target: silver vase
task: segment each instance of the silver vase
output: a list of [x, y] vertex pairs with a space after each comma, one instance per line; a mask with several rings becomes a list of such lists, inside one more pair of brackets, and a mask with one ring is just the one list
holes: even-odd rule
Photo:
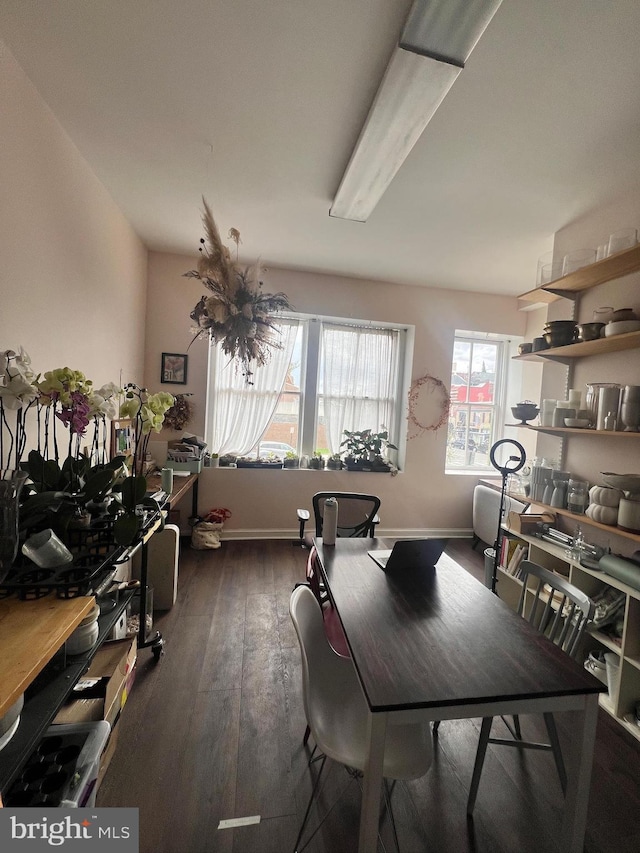
[[624, 387], [622, 398], [622, 402], [620, 414], [622, 423], [625, 425], [625, 431], [638, 432], [640, 425], [640, 386], [634, 385], [628, 385]]

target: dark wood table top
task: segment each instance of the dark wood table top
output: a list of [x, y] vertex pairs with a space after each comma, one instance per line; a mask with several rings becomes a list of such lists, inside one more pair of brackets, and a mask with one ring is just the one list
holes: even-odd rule
[[[186, 476], [174, 475], [173, 480], [173, 488], [171, 494], [168, 498], [168, 502], [169, 506], [175, 506], [190, 490], [195, 485], [198, 480], [198, 474], [193, 473]], [[158, 473], [147, 476], [147, 489], [152, 490], [161, 490], [161, 477]]]
[[605, 686], [542, 635], [445, 554], [434, 569], [388, 573], [381, 569], [366, 552], [390, 546], [382, 539], [339, 539], [334, 546], [323, 546], [322, 539], [315, 539], [325, 584], [342, 624], [371, 711], [383, 711], [450, 706], [602, 692]]

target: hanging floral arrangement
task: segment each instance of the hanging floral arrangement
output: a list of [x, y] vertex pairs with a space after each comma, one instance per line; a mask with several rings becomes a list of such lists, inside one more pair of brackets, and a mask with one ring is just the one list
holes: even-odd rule
[[229, 237], [236, 245], [236, 261], [232, 260], [229, 249], [223, 245], [209, 206], [203, 197], [204, 212], [202, 216], [206, 237], [200, 240], [200, 257], [197, 269], [186, 272], [184, 277], [200, 279], [210, 293], [203, 295], [189, 316], [195, 322], [194, 339], [207, 336], [212, 343], [221, 345], [223, 352], [239, 363], [248, 383], [251, 383], [252, 365], [263, 365], [268, 362], [272, 349], [280, 347], [273, 314], [292, 308], [285, 293], [263, 293], [259, 264], [242, 269], [237, 260], [240, 233], [235, 229], [230, 230]]

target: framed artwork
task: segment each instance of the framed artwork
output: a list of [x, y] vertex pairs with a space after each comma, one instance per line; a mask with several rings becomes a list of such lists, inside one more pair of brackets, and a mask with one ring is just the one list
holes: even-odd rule
[[183, 384], [187, 384], [187, 370], [188, 356], [185, 354], [169, 353], [162, 353], [161, 378], [161, 383]]
[[130, 419], [116, 419], [111, 422], [111, 458], [118, 456], [132, 456], [135, 449], [135, 423]]

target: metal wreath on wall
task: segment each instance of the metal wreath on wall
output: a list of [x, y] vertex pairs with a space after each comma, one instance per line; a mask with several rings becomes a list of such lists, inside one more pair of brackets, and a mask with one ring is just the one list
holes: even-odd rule
[[428, 373], [412, 382], [408, 396], [408, 428], [407, 439], [413, 439], [429, 431], [435, 432], [447, 423], [450, 407], [450, 395], [443, 382]]

